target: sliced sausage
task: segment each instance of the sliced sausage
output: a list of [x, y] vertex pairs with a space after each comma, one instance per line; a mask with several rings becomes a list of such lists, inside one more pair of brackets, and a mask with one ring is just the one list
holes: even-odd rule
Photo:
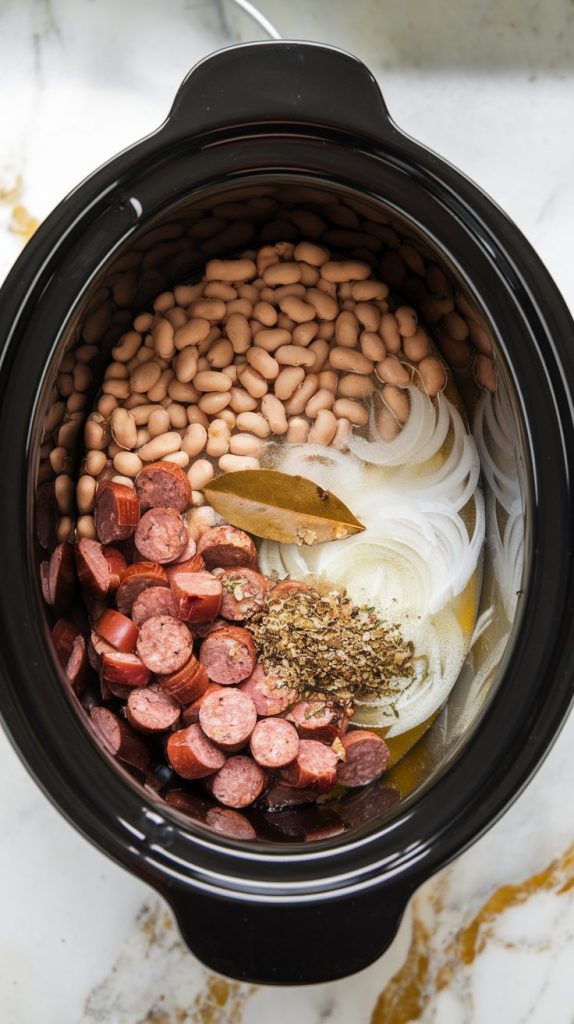
[[205, 820], [206, 824], [215, 831], [231, 838], [243, 840], [251, 840], [256, 838], [256, 831], [246, 817], [239, 812], [229, 808], [217, 807], [213, 807], [207, 813]]
[[178, 704], [158, 685], [154, 685], [145, 688], [141, 688], [131, 691], [127, 699], [126, 711], [128, 721], [136, 730], [146, 733], [161, 733], [173, 728], [179, 721], [181, 710]]
[[146, 620], [140, 630], [136, 648], [138, 655], [146, 667], [153, 673], [170, 674], [178, 671], [188, 662], [192, 655], [193, 649], [192, 637], [185, 625], [171, 616], [165, 615], [159, 615]]
[[341, 710], [322, 700], [303, 700], [292, 706], [288, 717], [294, 724], [300, 737], [307, 739], [315, 739], [330, 744], [338, 737], [342, 736], [348, 727], [348, 718]]
[[337, 756], [330, 747], [316, 740], [300, 740], [298, 755], [295, 761], [282, 770], [281, 779], [289, 786], [296, 788], [313, 788], [318, 793], [326, 793], [332, 788], [337, 780]]
[[314, 588], [307, 584], [301, 581], [287, 579], [281, 581], [274, 586], [269, 595], [269, 603], [282, 601], [291, 595], [297, 593], [311, 593], [316, 592]]
[[103, 545], [98, 541], [90, 539], [82, 539], [75, 546], [75, 558], [78, 577], [82, 588], [85, 594], [96, 599], [104, 599], [107, 595], [110, 588], [111, 578], [110, 564], [105, 555]]
[[242, 755], [237, 755], [229, 758], [222, 767], [208, 780], [208, 788], [214, 798], [226, 807], [241, 808], [248, 806], [256, 801], [265, 787], [266, 781], [266, 775], [260, 766], [250, 757]]
[[300, 743], [298, 734], [294, 726], [284, 718], [270, 718], [260, 719], [256, 725], [251, 736], [250, 747], [252, 755], [257, 763], [263, 767], [277, 769], [288, 765], [297, 757]]
[[177, 618], [174, 602], [170, 588], [162, 586], [152, 586], [142, 591], [137, 597], [133, 603], [131, 614], [134, 623], [139, 627], [149, 618], [159, 615], [171, 615]]
[[183, 778], [190, 779], [197, 779], [206, 778], [222, 768], [225, 763], [226, 757], [222, 750], [217, 747], [205, 736], [199, 724], [194, 724], [171, 734], [167, 741], [166, 752], [168, 760], [175, 772]]
[[145, 560], [162, 564], [172, 562], [181, 555], [187, 546], [188, 540], [187, 528], [179, 512], [174, 508], [151, 508], [141, 517], [135, 532], [135, 542], [137, 550]]
[[150, 562], [137, 562], [127, 567], [122, 575], [116, 595], [116, 604], [119, 611], [129, 616], [131, 612], [134, 601], [142, 591], [149, 587], [169, 587], [169, 576], [163, 567], [156, 563]]
[[58, 525], [60, 516], [55, 495], [55, 489], [53, 481], [48, 481], [39, 485], [36, 491], [35, 509], [36, 517], [36, 533], [39, 544], [45, 551], [51, 551], [56, 542]]
[[57, 545], [52, 554], [49, 562], [48, 587], [50, 598], [50, 603], [58, 612], [68, 610], [75, 598], [77, 581], [74, 555], [72, 545], [66, 541]]
[[52, 638], [58, 660], [75, 693], [80, 694], [83, 690], [87, 682], [88, 670], [88, 661], [85, 639], [75, 625], [66, 619], [60, 617], [52, 632]]
[[345, 750], [346, 760], [339, 763], [338, 772], [338, 781], [343, 785], [350, 788], [367, 785], [380, 777], [385, 770], [390, 756], [390, 751], [386, 742], [375, 733], [368, 730], [355, 729], [341, 739]]
[[202, 555], [208, 569], [242, 567], [257, 568], [257, 552], [254, 542], [248, 534], [241, 530], [232, 526], [225, 525], [212, 528], [206, 531], [199, 540], [197, 547], [197, 553]]
[[94, 627], [95, 632], [117, 650], [126, 653], [134, 653], [139, 632], [138, 628], [131, 619], [119, 612], [107, 608]]
[[127, 562], [122, 552], [113, 546], [103, 545], [102, 552], [108, 564], [110, 576], [109, 577], [109, 589], [108, 593], [112, 595], [115, 594], [119, 586], [120, 580], [127, 567]]
[[268, 585], [266, 579], [258, 571], [243, 567], [236, 569], [215, 569], [212, 574], [221, 582], [223, 589], [222, 601], [220, 614], [226, 619], [233, 621], [244, 621], [265, 610]]
[[136, 654], [130, 653], [123, 653], [113, 649], [102, 653], [101, 670], [101, 677], [111, 685], [116, 684], [125, 687], [145, 687], [150, 679], [151, 673]]
[[206, 671], [193, 655], [182, 668], [173, 673], [159, 676], [158, 680], [163, 690], [167, 693], [181, 706], [186, 706], [200, 697], [205, 693], [209, 685], [209, 681]]
[[90, 711], [90, 719], [95, 735], [109, 753], [113, 756], [146, 774], [149, 768], [150, 755], [146, 743], [133, 730], [129, 724], [120, 718], [107, 708], [95, 707]]
[[129, 696], [130, 693], [135, 692], [141, 688], [134, 688], [107, 681], [100, 676], [100, 693], [102, 701], [108, 701], [117, 698], [125, 702]]
[[255, 667], [256, 659], [255, 645], [251, 636], [248, 631], [240, 627], [228, 626], [210, 633], [202, 642], [200, 650], [199, 658], [211, 681], [226, 685], [231, 685], [239, 683], [251, 676]]
[[138, 498], [131, 487], [105, 480], [101, 482], [98, 486], [94, 511], [94, 519], [98, 538], [102, 543], [107, 545], [117, 541], [125, 540], [133, 535], [140, 517], [140, 510]]
[[[194, 724], [199, 722], [199, 712], [204, 699], [211, 693], [225, 689], [218, 684], [209, 682], [203, 693], [196, 698], [182, 710], [182, 721], [184, 725]], [[207, 675], [201, 666], [200, 666], [205, 674], [207, 680]]]
[[222, 601], [223, 589], [221, 582], [208, 572], [190, 572], [184, 569], [180, 571], [172, 571], [169, 575], [170, 585], [177, 616], [183, 621], [195, 624], [207, 622], [215, 618], [219, 613]]
[[256, 726], [257, 716], [254, 703], [249, 696], [234, 688], [223, 688], [204, 697], [199, 712], [199, 722], [204, 732], [210, 739], [227, 752], [236, 752], [244, 747]]
[[135, 480], [135, 491], [143, 509], [165, 507], [170, 507], [182, 512], [191, 504], [191, 486], [186, 475], [181, 468], [172, 463], [158, 462], [147, 465], [140, 471]]
[[258, 664], [251, 675], [246, 681], [241, 683], [241, 690], [249, 694], [254, 701], [258, 715], [263, 716], [272, 716], [282, 714], [298, 699], [300, 693], [283, 684], [278, 674], [265, 669], [262, 665]]

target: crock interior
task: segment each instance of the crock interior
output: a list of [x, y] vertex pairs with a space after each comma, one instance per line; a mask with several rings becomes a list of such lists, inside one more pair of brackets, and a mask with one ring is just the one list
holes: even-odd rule
[[[197, 278], [206, 260], [281, 240], [296, 241], [304, 237], [323, 242], [332, 250], [366, 260], [404, 302], [415, 306], [452, 372], [480, 453], [486, 510], [486, 543], [477, 588], [478, 614], [474, 640], [451, 696], [429, 726], [398, 737], [392, 744], [396, 762], [379, 784], [357, 791], [326, 807], [278, 813], [250, 813], [262, 840], [277, 842], [326, 838], [340, 831], [340, 822], [357, 833], [372, 828], [412, 803], [459, 757], [502, 677], [517, 625], [517, 594], [525, 588], [527, 561], [528, 459], [512, 376], [489, 325], [485, 302], [478, 292], [471, 293], [454, 266], [448, 265], [437, 244], [380, 201], [307, 179], [271, 179], [267, 177], [197, 192], [183, 204], [171, 207], [152, 223], [144, 223], [103, 268], [63, 332], [46, 376], [38, 408], [44, 412], [35, 426], [37, 484], [55, 479], [49, 456], [55, 447], [68, 448], [69, 460], [62, 473], [76, 478], [83, 447], [83, 421], [92, 404], [112, 346], [159, 292]], [[93, 376], [84, 407], [76, 410], [70, 397], [70, 373], [74, 364], [72, 350], [80, 344], [96, 345], [99, 351], [91, 363]], [[463, 346], [446, 335], [440, 313], [453, 306], [468, 323], [469, 336]], [[96, 675], [81, 702], [85, 709], [100, 701]], [[147, 800], [160, 802], [165, 813], [180, 815], [147, 785]], [[440, 267], [449, 281], [437, 292], [432, 267]], [[195, 828], [205, 829], [190, 797], [188, 811]], [[143, 781], [118, 764], [129, 785], [142, 786]], [[74, 519], [75, 511], [67, 509], [64, 495], [60, 511]], [[176, 779], [160, 774], [158, 781], [176, 786]], [[81, 705], [78, 714], [87, 722]]]

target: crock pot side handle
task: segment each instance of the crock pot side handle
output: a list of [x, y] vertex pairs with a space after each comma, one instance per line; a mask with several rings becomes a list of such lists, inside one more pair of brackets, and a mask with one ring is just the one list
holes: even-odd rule
[[162, 130], [175, 137], [182, 138], [232, 126], [284, 122], [322, 125], [379, 140], [393, 135], [397, 130], [391, 120], [376, 80], [364, 64], [347, 52], [320, 44], [296, 41], [263, 41], [228, 48], [217, 52], [196, 65], [182, 82]]

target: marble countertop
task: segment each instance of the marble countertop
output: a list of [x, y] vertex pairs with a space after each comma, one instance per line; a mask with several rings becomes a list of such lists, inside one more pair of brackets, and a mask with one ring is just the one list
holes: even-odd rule
[[[571, 717], [539, 773], [503, 819], [452, 865], [426, 884], [412, 901], [395, 942], [386, 955], [358, 976], [331, 984], [281, 990], [246, 986], [216, 977], [200, 965], [180, 943], [171, 913], [153, 892], [98, 853], [65, 822], [37, 789], [3, 735], [0, 739], [0, 873], [3, 899], [0, 920], [0, 1020], [9, 1024], [285, 1024], [410, 1024], [524, 1024], [570, 1024], [574, 1019], [574, 721]], [[574, 7], [571, 0], [541, 0], [527, 5], [518, 0], [438, 0], [397, 5], [391, 0], [260, 1], [260, 6], [285, 37], [311, 38], [338, 44], [362, 57], [377, 75], [393, 117], [403, 129], [438, 151], [480, 183], [512, 216], [538, 250], [573, 309], [574, 151], [574, 32]], [[229, 42], [262, 37], [255, 26], [229, 2], [178, 0], [163, 5], [147, 0], [7, 0], [0, 7], [0, 64], [4, 81], [0, 103], [0, 279], [8, 270], [27, 237], [64, 194], [96, 166], [161, 123], [181, 78], [198, 59]]]

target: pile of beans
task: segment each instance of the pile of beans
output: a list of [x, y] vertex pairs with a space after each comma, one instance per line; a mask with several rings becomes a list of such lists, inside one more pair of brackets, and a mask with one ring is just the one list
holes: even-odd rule
[[[383, 775], [390, 753], [384, 740], [369, 730], [347, 730], [350, 716], [326, 698], [307, 699], [257, 662], [255, 643], [245, 623], [306, 584], [267, 579], [258, 572], [256, 547], [250, 535], [227, 524], [205, 530], [197, 546], [189, 535], [184, 517], [192, 491], [181, 468], [158, 461], [141, 470], [133, 489], [109, 480], [99, 485], [94, 516], [98, 538], [59, 543], [41, 569], [45, 600], [61, 615], [52, 631], [55, 650], [72, 689], [81, 697], [93, 671], [99, 675], [100, 701], [89, 710], [94, 733], [111, 754], [138, 771], [152, 785], [158, 758], [182, 780], [200, 782], [216, 803], [215, 828], [240, 838], [253, 838], [252, 825], [237, 812], [261, 800], [267, 810], [305, 805], [330, 792], [337, 782], [351, 789], [369, 784]], [[88, 612], [90, 626], [83, 629], [77, 606], [78, 595]]]
[[356, 260], [334, 260], [326, 249], [310, 242], [269, 245], [237, 259], [209, 261], [199, 284], [179, 286], [156, 297], [153, 313], [141, 313], [114, 347], [96, 407], [85, 425], [86, 457], [76, 490], [79, 537], [95, 537], [92, 513], [98, 481], [109, 479], [131, 486], [144, 465], [160, 460], [186, 470], [196, 508], [204, 504], [202, 489], [216, 473], [259, 467], [266, 439], [286, 438], [287, 442], [324, 444], [342, 448], [352, 428], [365, 428], [370, 417], [366, 401], [380, 385], [379, 429], [388, 440], [397, 434], [410, 414], [406, 388], [414, 379], [432, 398], [446, 385], [446, 370], [434, 353], [426, 330], [418, 324], [415, 309], [403, 305], [390, 312], [388, 285], [372, 279], [370, 265]]

